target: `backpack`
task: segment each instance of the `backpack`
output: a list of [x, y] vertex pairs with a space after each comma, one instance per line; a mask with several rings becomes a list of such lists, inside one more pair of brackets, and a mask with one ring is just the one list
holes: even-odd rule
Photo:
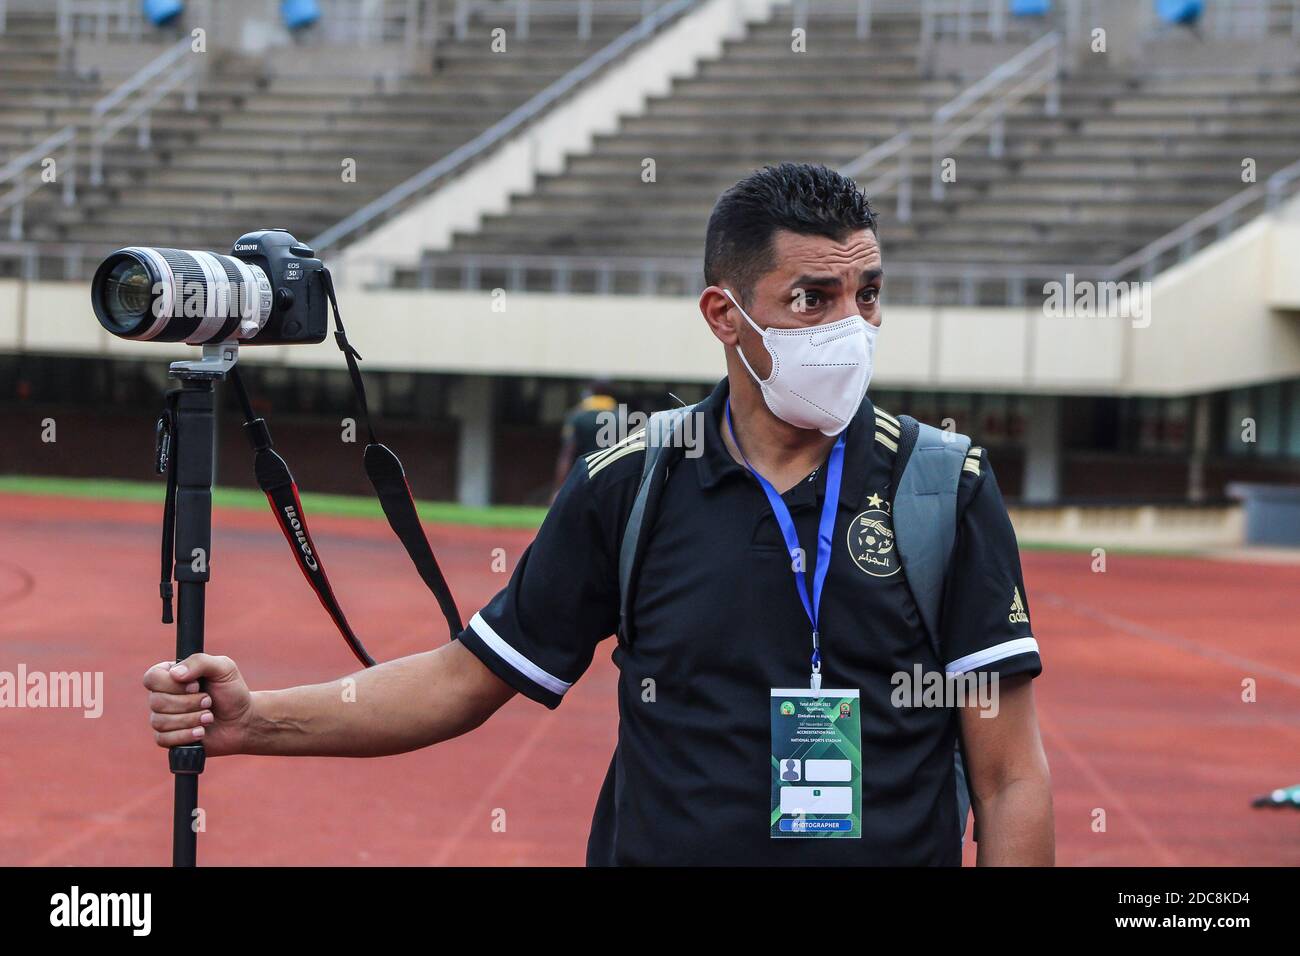
[[[939, 635], [939, 621], [949, 564], [956, 537], [958, 485], [965, 457], [972, 444], [968, 436], [942, 431], [903, 414], [898, 417], [900, 433], [892, 477], [893, 495], [891, 508], [896, 544], [904, 577], [913, 595], [937, 660], [944, 662]], [[624, 530], [619, 556], [619, 641], [630, 644], [633, 634], [632, 610], [638, 573], [670, 468], [682, 455], [681, 423], [698, 408], [691, 405], [652, 413], [646, 427], [646, 451], [638, 487]], [[964, 843], [965, 824], [970, 805], [969, 790], [959, 739], [954, 754], [959, 835]]]

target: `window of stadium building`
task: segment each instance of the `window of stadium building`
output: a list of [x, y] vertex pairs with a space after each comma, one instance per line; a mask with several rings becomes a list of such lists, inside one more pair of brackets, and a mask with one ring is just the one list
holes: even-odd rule
[[1186, 398], [1168, 399], [1143, 398], [1137, 400], [1135, 410], [1137, 431], [1135, 437], [1136, 451], [1157, 454], [1163, 453], [1176, 454], [1187, 450], [1190, 428], [1191, 400]]
[[1224, 394], [1224, 412], [1221, 432], [1223, 453], [1230, 457], [1300, 459], [1300, 379], [1232, 390]]
[[876, 406], [893, 414], [905, 413], [923, 421], [946, 427], [949, 421], [958, 432], [979, 434], [981, 444], [990, 447], [1017, 445], [1023, 441], [1028, 417], [1028, 400], [1027, 396], [965, 393], [911, 392], [872, 389], [871, 397]]

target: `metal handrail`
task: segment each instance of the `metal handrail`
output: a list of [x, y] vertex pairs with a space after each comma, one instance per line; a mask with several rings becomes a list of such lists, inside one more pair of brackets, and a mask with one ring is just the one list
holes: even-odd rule
[[58, 0], [57, 19], [59, 34], [65, 44], [70, 43], [76, 34], [78, 21], [84, 18], [92, 18], [96, 26], [94, 34], [100, 41], [106, 40], [110, 32], [110, 25], [113, 19], [117, 20], [117, 33], [127, 35], [137, 40], [142, 34], [143, 19], [139, 3], [133, 3], [128, 0]]
[[[702, 275], [702, 265], [699, 259], [687, 257], [658, 257], [651, 259], [635, 256], [602, 256], [598, 255], [558, 256], [539, 254], [436, 254], [428, 257], [413, 269], [426, 284], [433, 269], [456, 269], [460, 271], [462, 288], [471, 288], [476, 285], [482, 269], [504, 271], [508, 277], [507, 285], [516, 289], [522, 287], [524, 274], [529, 271], [545, 271], [551, 273], [551, 292], [562, 294], [569, 292], [569, 278], [572, 272], [584, 270], [594, 275], [598, 293], [610, 293], [615, 275], [634, 275], [640, 277], [642, 294], [653, 294], [660, 276], [676, 276], [691, 284], [697, 284]], [[396, 262], [378, 263], [393, 268], [410, 268], [409, 264]]]
[[[1054, 85], [1059, 82], [1059, 64], [1060, 34], [1050, 32], [1032, 43], [1015, 56], [971, 84], [934, 112], [929, 127], [933, 166], [932, 195], [935, 180], [942, 186], [939, 163], [940, 153], [958, 145], [971, 135], [990, 125], [997, 125], [990, 146], [995, 155], [1000, 155], [1004, 134], [1001, 123], [1007, 108], [1032, 93], [1042, 79], [1042, 74], [1035, 74], [1009, 90], [1004, 90], [999, 97], [956, 129], [948, 132], [948, 126], [966, 109], [1017, 77], [1047, 52], [1050, 57], [1048, 65]], [[906, 129], [887, 140], [873, 147], [840, 169], [842, 174], [856, 179], [893, 159], [894, 167], [881, 174], [864, 189], [871, 196], [899, 186], [897, 215], [900, 221], [907, 222], [911, 217], [912, 182], [911, 163], [912, 129]], [[1055, 89], [1049, 95], [1048, 113], [1053, 116], [1059, 104], [1059, 90]], [[943, 198], [941, 189], [935, 199]]]
[[[535, 5], [529, 0], [457, 0], [454, 17], [456, 39], [466, 39], [470, 20], [474, 13], [498, 13], [513, 9], [515, 14], [515, 37], [527, 40], [531, 20], [535, 17], [569, 18], [576, 17], [577, 36], [585, 40], [590, 38], [595, 5], [593, 0], [549, 0]], [[635, 13], [643, 20], [650, 16], [656, 7], [663, 5], [667, 0], [600, 0], [599, 11], [601, 15]]]
[[[1149, 281], [1164, 254], [1178, 249], [1181, 262], [1196, 251], [1193, 243], [1198, 236], [1213, 229], [1220, 238], [1238, 223], [1240, 211], [1262, 201], [1264, 211], [1274, 212], [1289, 194], [1300, 192], [1300, 159], [1274, 173], [1263, 184], [1254, 184], [1113, 265], [1042, 263], [991, 264], [911, 261], [893, 261], [889, 266], [890, 277], [918, 282], [924, 294], [914, 297], [924, 303], [936, 286], [958, 284], [962, 304], [976, 305], [978, 286], [991, 282], [1005, 284], [1008, 305], [1023, 305], [1031, 280], [1058, 281], [1065, 274], [1100, 282], [1122, 281], [1135, 274]], [[683, 257], [512, 254], [508, 253], [429, 253], [416, 267], [395, 259], [385, 263], [395, 268], [406, 267], [421, 276], [423, 286], [431, 286], [434, 269], [460, 269], [462, 289], [474, 289], [483, 270], [505, 271], [513, 284], [520, 287], [525, 271], [550, 270], [552, 292], [568, 292], [572, 274], [586, 269], [596, 276], [597, 293], [609, 293], [614, 275], [635, 275], [641, 278], [640, 292], [650, 294], [657, 291], [659, 277], [676, 277], [686, 284], [699, 280], [702, 268], [698, 259]], [[81, 266], [88, 252], [81, 244], [0, 242], [0, 260], [16, 258], [23, 262], [25, 276], [36, 278], [42, 258], [62, 256], [67, 278], [82, 278]], [[9, 174], [19, 156], [0, 170], [0, 182]], [[23, 155], [29, 158], [45, 146], [44, 142]], [[381, 257], [374, 257], [373, 263], [385, 264]]]
[[[374, 0], [364, 5], [356, 0], [321, 0], [322, 15], [318, 24], [303, 34], [303, 39], [341, 46], [362, 46], [404, 45], [409, 49], [436, 46], [438, 40], [439, 0]], [[276, 0], [270, 6], [279, 7]]]
[[161, 71], [170, 67], [190, 50], [191, 40], [188, 36], [177, 41], [169, 48], [122, 83], [109, 94], [97, 101], [92, 110], [92, 115], [99, 118], [142, 87]]
[[481, 133], [312, 239], [311, 246], [320, 251], [355, 233], [404, 202], [493, 148], [663, 25], [697, 4], [700, 0], [671, 0], [523, 104]]
[[[940, 25], [943, 18], [954, 18], [957, 22], [957, 35], [965, 42], [976, 32], [983, 32], [999, 42], [1006, 38], [1008, 19], [1007, 0], [921, 0], [919, 11], [916, 0], [814, 0], [817, 13], [853, 13], [856, 17], [856, 35], [859, 40], [871, 37], [873, 23], [877, 14], [921, 14], [921, 49], [928, 49], [940, 33]], [[807, 28], [809, 12], [814, 6], [813, 0], [794, 0], [791, 6], [792, 23], [795, 28]], [[977, 29], [976, 23], [983, 19], [984, 30]]]
[[[0, 241], [0, 261], [17, 260], [22, 263], [22, 275], [26, 281], [36, 281], [40, 276], [40, 263], [52, 257], [62, 258], [64, 263], [64, 276], [66, 280], [79, 281], [85, 277], [82, 266], [87, 257], [87, 248], [81, 243], [8, 242]], [[102, 255], [110, 249], [99, 250], [93, 261], [97, 263]]]
[[922, 38], [922, 49], [929, 49], [941, 33], [940, 26], [941, 18], [952, 17], [957, 20], [957, 34], [960, 42], [967, 43], [976, 31], [975, 21], [982, 16], [985, 24], [984, 32], [998, 41], [1005, 39], [1007, 22], [1006, 0], [984, 0], [979, 5], [984, 9], [977, 11], [973, 8], [977, 4], [971, 0], [949, 0], [946, 4], [936, 0], [922, 0], [922, 19], [924, 26]]
[[911, 149], [913, 139], [912, 131], [905, 129], [868, 150], [839, 169], [840, 173], [848, 178], [859, 179], [866, 173], [894, 159], [894, 166], [880, 174], [863, 188], [869, 198], [898, 186], [897, 207], [897, 216], [900, 222], [910, 222], [912, 193]]
[[[132, 123], [139, 123], [137, 140], [139, 148], [146, 149], [151, 145], [151, 117], [153, 108], [182, 84], [188, 83], [185, 98], [185, 107], [189, 112], [197, 109], [197, 87], [202, 57], [191, 52], [192, 38], [186, 36], [177, 41], [165, 51], [95, 103], [91, 111], [91, 184], [101, 185], [103, 181], [103, 147], [121, 130]], [[167, 76], [159, 82], [152, 82], [163, 72]], [[114, 116], [113, 111], [120, 106], [124, 108]]]
[[[697, 257], [663, 257], [489, 253], [437, 253], [428, 255], [418, 265], [379, 256], [367, 259], [367, 265], [382, 267], [391, 273], [400, 269], [416, 276], [418, 288], [436, 288], [435, 271], [459, 271], [458, 288], [479, 291], [484, 272], [504, 273], [506, 289], [518, 291], [526, 287], [527, 273], [549, 273], [548, 292], [562, 294], [571, 292], [574, 275], [590, 275], [595, 294], [612, 294], [615, 276], [639, 278], [638, 294], [662, 294], [661, 279], [675, 279], [688, 293], [697, 288], [702, 278], [702, 264]], [[887, 270], [893, 279], [913, 280], [914, 287], [925, 291], [916, 301], [925, 301], [934, 287], [957, 286], [962, 304], [975, 304], [978, 286], [992, 282], [1006, 285], [1006, 300], [1012, 304], [1024, 304], [1030, 285], [1037, 289], [1070, 273], [1081, 279], [1102, 280], [1104, 267], [1041, 263], [1025, 263], [1006, 266], [942, 262], [902, 262], [891, 262]]]
[[1240, 220], [1240, 212], [1262, 200], [1265, 210], [1270, 212], [1276, 210], [1283, 200], [1289, 187], [1300, 179], [1300, 159], [1273, 174], [1263, 183], [1255, 183], [1160, 237], [1105, 270], [1106, 279], [1115, 280], [1137, 273], [1147, 280], [1153, 275], [1161, 258], [1172, 249], [1178, 249], [1182, 255], [1179, 261], [1184, 261], [1194, 250], [1195, 239], [1213, 228], [1217, 238], [1222, 238], [1234, 228]]
[[[932, 122], [932, 168], [931, 195], [936, 201], [942, 199], [945, 193], [941, 163], [942, 156], [976, 134], [992, 127], [990, 155], [996, 158], [1003, 154], [1005, 142], [1005, 116], [1009, 109], [1038, 90], [1046, 88], [1045, 114], [1054, 117], [1059, 111], [1061, 62], [1061, 35], [1053, 30], [1032, 43], [1014, 57], [999, 66], [935, 111]], [[963, 112], [986, 97], [991, 101], [954, 129], [949, 128]]]
[[1060, 37], [1056, 32], [1049, 32], [1032, 43], [1009, 60], [1003, 62], [979, 80], [969, 86], [935, 111], [934, 120], [937, 125], [948, 122], [962, 110], [993, 90], [1000, 84], [1021, 72], [1044, 52], [1059, 45]]
[[[974, 304], [976, 287], [983, 282], [1005, 282], [1010, 304], [1022, 304], [1029, 280], [1058, 280], [1067, 274], [1100, 282], [1122, 281], [1136, 273], [1148, 281], [1163, 256], [1172, 250], [1179, 250], [1181, 262], [1197, 251], [1193, 244], [1198, 236], [1214, 229], [1220, 239], [1238, 224], [1242, 210], [1260, 202], [1267, 212], [1273, 212], [1292, 194], [1300, 193], [1300, 159], [1257, 182], [1112, 265], [1043, 263], [986, 264], [933, 261], [894, 261], [888, 268], [892, 277], [916, 279], [928, 287], [956, 282], [962, 287], [962, 302]], [[702, 271], [698, 260], [686, 258], [646, 258], [634, 256], [492, 254], [485, 252], [428, 255], [416, 270], [427, 278], [434, 268], [459, 268], [463, 277], [460, 287], [473, 287], [484, 268], [508, 272], [516, 283], [527, 269], [552, 269], [552, 291], [567, 291], [571, 273], [585, 269], [598, 275], [598, 291], [608, 291], [612, 274], [641, 274], [643, 292], [654, 293], [659, 276], [676, 276], [688, 281]], [[905, 156], [911, 133], [905, 130], [840, 169], [842, 173], [858, 176], [892, 156]]]
[[0, 170], [0, 185], [14, 180], [14, 186], [7, 195], [0, 199], [0, 213], [12, 208], [9, 232], [10, 238], [16, 241], [22, 239], [26, 197], [45, 183], [34, 184], [21, 178], [31, 167], [55, 156], [61, 151], [67, 154], [63, 176], [63, 204], [68, 207], [75, 202], [76, 190], [75, 186], [77, 137], [75, 125], [68, 125], [7, 162]]
[[[1212, 229], [1220, 239], [1240, 222], [1239, 212], [1261, 201], [1266, 212], [1274, 212], [1290, 194], [1300, 193], [1300, 159], [1272, 174], [1264, 183], [1254, 184], [1110, 266], [1027, 263], [987, 265], [983, 264], [904, 261], [890, 264], [890, 276], [921, 280], [927, 285], [958, 280], [964, 291], [963, 300], [972, 303], [976, 284], [991, 281], [1006, 283], [1011, 304], [1022, 302], [1025, 285], [1031, 278], [1055, 279], [1068, 274], [1105, 282], [1125, 280], [1137, 273], [1143, 281], [1151, 279], [1163, 255], [1177, 249], [1183, 262], [1195, 252], [1195, 238]], [[642, 274], [644, 291], [653, 291], [654, 279], [661, 275], [689, 276], [699, 272], [699, 263], [693, 259], [595, 256], [556, 256], [470, 253], [462, 254], [440, 254], [427, 258], [420, 270], [427, 274], [432, 267], [463, 268], [463, 287], [471, 287], [470, 276], [485, 268], [505, 269], [516, 274], [522, 269], [552, 269], [557, 275], [554, 291], [566, 291], [570, 272], [584, 268], [606, 274], [617, 271]], [[861, 171], [874, 168], [882, 157], [906, 152], [903, 132], [869, 151], [841, 170], [846, 175], [860, 175]], [[608, 274], [599, 281], [603, 289], [609, 288]]]
[[[1275, 5], [1273, 0], [1255, 0], [1247, 5], [1235, 0], [1219, 0], [1212, 14], [1207, 10], [1206, 24], [1217, 38], [1244, 38], [1257, 39], [1267, 35], [1273, 26]], [[1300, 36], [1300, 0], [1290, 0], [1291, 12], [1288, 18], [1288, 25], [1292, 36]]]
[[1284, 199], [1284, 194], [1288, 186], [1300, 178], [1300, 159], [1271, 175], [1266, 182], [1266, 208], [1270, 211], [1275, 211]]

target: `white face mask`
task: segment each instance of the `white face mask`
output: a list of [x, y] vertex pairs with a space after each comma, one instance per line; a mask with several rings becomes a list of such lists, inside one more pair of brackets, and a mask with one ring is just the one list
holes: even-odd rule
[[750, 317], [729, 290], [724, 291], [752, 327], [761, 334], [764, 344], [772, 359], [772, 372], [766, 381], [759, 379], [738, 345], [737, 350], [748, 371], [760, 387], [767, 406], [776, 417], [796, 427], [820, 430], [826, 436], [836, 436], [847, 427], [865, 396], [871, 376], [877, 328], [856, 314], [830, 324], [788, 329], [761, 329]]

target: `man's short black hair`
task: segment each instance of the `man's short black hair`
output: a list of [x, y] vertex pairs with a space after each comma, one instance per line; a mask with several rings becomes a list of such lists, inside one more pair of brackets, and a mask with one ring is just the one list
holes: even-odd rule
[[710, 286], [733, 282], [737, 294], [745, 299], [758, 279], [774, 266], [772, 246], [775, 233], [781, 229], [804, 235], [820, 235], [839, 241], [852, 232], [868, 229], [875, 233], [878, 220], [865, 195], [854, 181], [822, 165], [786, 163], [762, 168], [728, 189], [718, 200], [712, 212], [707, 229], [704, 264], [705, 280]]

